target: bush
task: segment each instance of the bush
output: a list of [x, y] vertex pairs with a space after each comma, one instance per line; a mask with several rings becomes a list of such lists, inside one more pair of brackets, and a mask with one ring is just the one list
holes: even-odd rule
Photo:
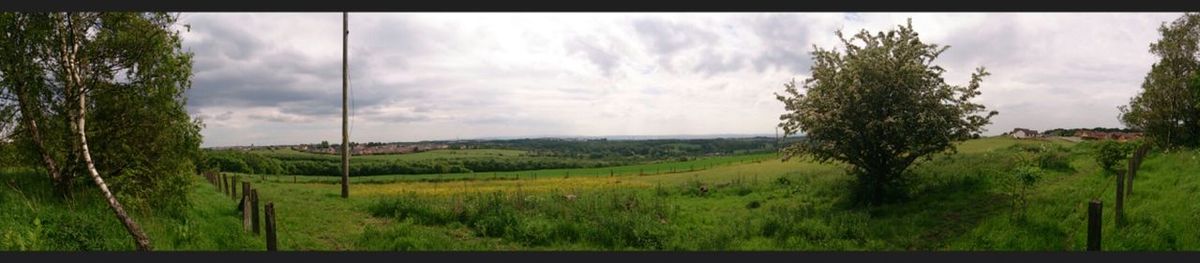
[[1072, 168], [1070, 164], [1070, 153], [1060, 147], [1056, 147], [1057, 150], [1048, 151], [1037, 154], [1035, 158], [1039, 168], [1058, 171], [1070, 171]]
[[1099, 163], [1102, 169], [1111, 173], [1115, 173], [1117, 165], [1122, 161], [1128, 158], [1129, 152], [1130, 152], [1127, 145], [1111, 140], [1104, 140], [1095, 145], [1095, 152], [1094, 152], [1097, 163]]

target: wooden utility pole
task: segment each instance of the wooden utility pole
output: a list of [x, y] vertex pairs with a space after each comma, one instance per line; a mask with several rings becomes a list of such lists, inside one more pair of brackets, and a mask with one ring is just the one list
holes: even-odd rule
[[348, 23], [348, 13], [343, 12], [343, 96], [342, 101], [343, 111], [342, 134], [342, 166], [341, 195], [344, 199], [349, 197], [348, 179], [349, 175], [349, 151], [348, 128], [348, 118], [347, 104], [348, 96], [347, 57]]
[[776, 149], [775, 149], [777, 156], [777, 157], [781, 156], [780, 148], [781, 142], [781, 140], [779, 136], [779, 126], [776, 126], [775, 129], [775, 135], [776, 139], [775, 144]]

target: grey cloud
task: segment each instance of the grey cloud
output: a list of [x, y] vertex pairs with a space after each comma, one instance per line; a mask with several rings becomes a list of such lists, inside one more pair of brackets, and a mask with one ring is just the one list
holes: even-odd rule
[[807, 35], [809, 30], [801, 16], [796, 14], [787, 14], [785, 15], [774, 15], [758, 18], [753, 23], [754, 31], [766, 46], [764, 51], [752, 60], [755, 69], [761, 72], [768, 69], [777, 68], [797, 73], [806, 72], [811, 64], [811, 58], [809, 54], [811, 51], [810, 40]]
[[311, 121], [311, 119], [296, 115], [288, 114], [270, 113], [272, 114], [250, 114], [246, 116], [253, 120], [267, 121], [271, 122], [292, 123], [306, 123]]
[[[189, 106], [194, 108], [215, 107], [277, 107], [280, 111], [307, 117], [327, 117], [339, 115], [341, 110], [341, 59], [317, 59], [293, 49], [282, 46], [268, 47], [264, 41], [258, 40], [247, 31], [254, 29], [231, 26], [234, 22], [206, 17], [199, 17], [190, 22], [197, 33], [209, 35], [202, 41], [186, 43], [197, 58], [194, 63], [196, 70], [192, 88], [188, 91]], [[353, 103], [355, 107], [371, 107], [385, 102], [423, 99], [426, 94], [415, 90], [422, 87], [410, 87], [413, 83], [380, 83], [371, 79], [370, 73], [378, 66], [390, 66], [397, 62], [396, 57], [405, 57], [405, 51], [391, 48], [380, 48], [393, 53], [383, 56], [375, 56], [369, 51], [383, 40], [390, 41], [390, 46], [405, 42], [389, 35], [411, 31], [395, 31], [396, 27], [376, 26], [363, 29], [364, 36], [383, 36], [378, 38], [362, 37], [368, 49], [350, 60]], [[256, 116], [261, 120], [284, 121], [294, 121], [299, 119], [286, 119], [275, 116]], [[402, 90], [396, 86], [406, 86]]]
[[713, 33], [691, 24], [674, 23], [670, 21], [657, 19], [640, 19], [633, 22], [633, 26], [638, 34], [647, 40], [647, 43], [652, 50], [660, 54], [670, 54], [699, 45], [708, 44], [717, 39], [717, 35]]
[[677, 52], [705, 45], [710, 45], [719, 39], [716, 34], [692, 24], [677, 23], [660, 19], [647, 19], [634, 20], [633, 25], [636, 32], [650, 51], [658, 57], [660, 66], [670, 70], [674, 70], [673, 59]]
[[[1036, 38], [1028, 38], [1022, 35], [1013, 16], [989, 15], [988, 22], [982, 24], [978, 27], [970, 28], [968, 32], [954, 32], [942, 43], [936, 43], [950, 46], [938, 59], [950, 67], [969, 69], [982, 66], [988, 68], [1025, 64], [1029, 63], [1040, 58], [1038, 54], [1032, 54], [1028, 48], [1045, 44], [1033, 43], [1041, 40]], [[919, 33], [920, 28], [915, 28]]]
[[398, 113], [389, 113], [374, 115], [370, 116], [371, 120], [380, 122], [389, 123], [409, 123], [413, 122], [433, 120], [431, 116], [425, 114], [414, 112], [400, 112]]
[[706, 49], [702, 54], [699, 62], [694, 68], [695, 71], [703, 74], [706, 76], [711, 76], [716, 74], [740, 70], [746, 66], [746, 60], [742, 57], [736, 55], [728, 56], [724, 56], [715, 52], [710, 49]]
[[[237, 60], [244, 60], [262, 51], [265, 47], [266, 43], [250, 32], [238, 27], [238, 23], [229, 23], [215, 16], [195, 16], [190, 18], [191, 32], [206, 36], [203, 40], [188, 46], [192, 51], [198, 54], [206, 54], [197, 58], [217, 58]], [[194, 68], [200, 73], [210, 68]]]
[[[641, 15], [631, 20], [616, 20], [626, 27], [613, 31], [604, 23], [573, 28], [538, 24], [538, 14], [511, 20], [533, 22], [495, 32], [469, 15], [367, 15], [351, 16], [351, 86], [356, 127], [371, 127], [366, 140], [387, 141], [472, 136], [586, 133], [659, 133], [680, 130], [699, 133], [753, 132], [749, 127], [772, 127], [782, 107], [769, 93], [780, 90], [780, 80], [807, 73], [814, 39], [828, 39], [840, 18], [853, 24], [876, 25], [879, 15], [820, 16], [804, 14], [764, 14], [725, 16]], [[996, 14], [968, 27], [952, 26], [922, 28], [920, 18], [913, 19], [919, 32], [943, 37], [934, 42], [953, 46], [935, 63], [948, 68], [947, 81], [962, 86], [973, 67], [986, 66], [994, 75], [985, 80], [981, 102], [1002, 113], [989, 128], [998, 133], [1014, 127], [1045, 129], [1057, 126], [1110, 126], [1115, 123], [1115, 104], [1133, 94], [1149, 66], [1145, 47], [1156, 24], [1145, 26], [1145, 17], [1073, 15], [1046, 16]], [[315, 138], [337, 136], [337, 125], [324, 125], [341, 114], [340, 50], [310, 50], [303, 39], [274, 40], [256, 32], [297, 32], [284, 21], [260, 28], [244, 27], [229, 15], [195, 15], [190, 22], [199, 37], [184, 44], [195, 53], [193, 87], [189, 92], [189, 112], [217, 124], [203, 130], [206, 137], [223, 144], [311, 142]], [[594, 67], [608, 79], [544, 64], [529, 66], [521, 55], [566, 63], [565, 67]], [[1131, 45], [1097, 44], [1102, 42], [1139, 42], [1135, 50]], [[526, 48], [554, 42], [548, 51]], [[889, 27], [904, 20], [886, 16]], [[232, 121], [245, 121], [249, 125], [223, 125]], [[1045, 24], [1043, 29], [1028, 29], [1033, 24]], [[632, 75], [614, 77], [628, 68]], [[323, 35], [319, 44], [331, 45]], [[1119, 34], [1104, 34], [1109, 27]], [[581, 124], [578, 118], [595, 118]], [[307, 19], [302, 15], [285, 19]]]
[[228, 120], [232, 117], [233, 112], [232, 111], [228, 111], [226, 112], [216, 116], [214, 119], [219, 121], [223, 121]]
[[618, 65], [620, 57], [612, 51], [605, 49], [599, 45], [597, 38], [586, 38], [580, 37], [564, 43], [565, 48], [572, 54], [581, 53], [585, 55], [589, 61], [598, 67], [605, 76], [610, 76], [613, 69]]

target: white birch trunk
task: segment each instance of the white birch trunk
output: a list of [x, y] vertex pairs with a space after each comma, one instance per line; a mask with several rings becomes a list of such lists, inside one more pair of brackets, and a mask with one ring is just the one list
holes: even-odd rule
[[[74, 91], [78, 97], [78, 108], [75, 116], [76, 130], [79, 139], [81, 154], [86, 163], [87, 170], [93, 181], [101, 190], [109, 206], [124, 225], [126, 230], [134, 237], [138, 251], [150, 251], [152, 247], [148, 238], [137, 223], [130, 218], [122, 206], [109, 189], [103, 179], [95, 168], [94, 162], [90, 155], [87, 142], [85, 121], [86, 111], [86, 93], [82, 79], [79, 75], [75, 55], [78, 51], [78, 45], [68, 44], [64, 39], [62, 61], [67, 78], [65, 89]], [[74, 28], [67, 28], [67, 30], [74, 30]]]

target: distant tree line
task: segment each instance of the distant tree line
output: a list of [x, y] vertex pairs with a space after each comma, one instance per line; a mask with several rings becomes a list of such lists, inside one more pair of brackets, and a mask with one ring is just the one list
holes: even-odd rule
[[1063, 137], [1073, 136], [1078, 131], [1084, 130], [1088, 131], [1111, 132], [1140, 132], [1142, 131], [1130, 128], [1110, 128], [1096, 127], [1094, 128], [1071, 128], [1069, 129], [1059, 128], [1047, 130], [1042, 132], [1043, 135], [1052, 136], [1065, 136]]
[[[597, 160], [614, 160], [637, 161], [654, 160], [711, 155], [729, 155], [749, 152], [772, 151], [778, 149], [777, 139], [768, 137], [755, 137], [751, 138], [680, 139], [634, 140], [611, 140], [603, 139], [581, 140], [555, 139], [528, 139], [481, 141], [453, 143], [451, 147], [510, 149], [528, 151], [530, 156], [560, 157]], [[793, 137], [785, 141], [795, 141]]]
[[[517, 171], [524, 170], [602, 167], [626, 164], [622, 162], [594, 161], [556, 158], [487, 158], [457, 159], [440, 158], [424, 160], [356, 160], [350, 163], [350, 176], [453, 173]], [[277, 159], [260, 153], [229, 151], [206, 151], [204, 166], [208, 170], [252, 174], [276, 174], [334, 176], [341, 174], [340, 161], [316, 158], [312, 159]]]

